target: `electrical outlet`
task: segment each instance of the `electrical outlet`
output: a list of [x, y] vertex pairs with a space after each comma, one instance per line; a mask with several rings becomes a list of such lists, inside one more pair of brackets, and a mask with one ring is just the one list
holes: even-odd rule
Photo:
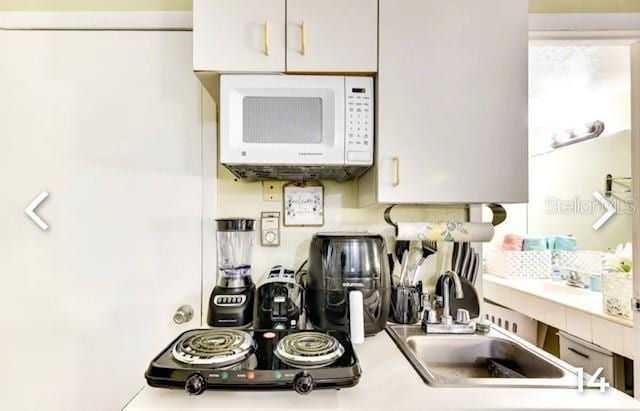
[[281, 181], [271, 180], [262, 180], [263, 197], [263, 201], [269, 201], [278, 202], [282, 200], [282, 196], [283, 184]]

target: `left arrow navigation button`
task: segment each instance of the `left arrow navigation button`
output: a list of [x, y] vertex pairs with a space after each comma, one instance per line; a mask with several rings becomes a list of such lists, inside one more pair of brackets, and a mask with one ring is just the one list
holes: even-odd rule
[[43, 190], [24, 210], [27, 215], [44, 231], [45, 231], [50, 227], [35, 213], [35, 209], [47, 198], [49, 194], [47, 191]]

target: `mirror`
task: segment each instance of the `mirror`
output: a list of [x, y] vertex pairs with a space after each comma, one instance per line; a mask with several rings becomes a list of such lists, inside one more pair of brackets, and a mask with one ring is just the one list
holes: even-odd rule
[[[599, 251], [612, 251], [619, 244], [631, 241], [634, 206], [631, 191], [631, 104], [630, 47], [626, 45], [583, 45], [532, 42], [529, 49], [529, 204], [505, 205], [508, 214], [507, 221], [498, 227], [489, 248], [500, 248], [505, 234], [514, 233], [522, 235], [574, 235], [580, 249]], [[607, 210], [597, 197], [598, 193], [618, 211], [595, 229], [594, 225]]]
[[[604, 251], [614, 250], [617, 244], [631, 241], [633, 204], [630, 189], [631, 181], [630, 80], [630, 50], [628, 46], [554, 46], [542, 45], [530, 47], [529, 72], [529, 170], [530, 196], [527, 215], [527, 232], [531, 235], [561, 234], [575, 236], [581, 249]], [[601, 201], [603, 197], [619, 211], [600, 225], [593, 226], [607, 210]]]

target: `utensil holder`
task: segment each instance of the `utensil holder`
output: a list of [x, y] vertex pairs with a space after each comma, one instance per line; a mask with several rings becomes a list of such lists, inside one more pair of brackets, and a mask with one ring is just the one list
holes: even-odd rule
[[424, 307], [423, 302], [424, 295], [422, 289], [422, 282], [418, 282], [415, 286], [397, 285], [392, 286], [391, 300], [390, 321], [400, 324], [412, 324], [416, 323], [420, 320], [420, 316]]

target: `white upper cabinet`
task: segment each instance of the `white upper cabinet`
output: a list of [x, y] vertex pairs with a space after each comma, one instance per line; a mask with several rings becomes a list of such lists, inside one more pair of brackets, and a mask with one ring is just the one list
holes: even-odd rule
[[287, 72], [377, 72], [377, 0], [287, 0]]
[[376, 203], [447, 203], [526, 202], [528, 195], [527, 137], [528, 63], [528, 5], [526, 0], [380, 0], [379, 19], [379, 59], [377, 93], [377, 150], [376, 167], [361, 179], [360, 190], [361, 205]]
[[285, 71], [285, 0], [194, 0], [193, 7], [194, 71], [280, 72]]
[[377, 71], [377, 34], [378, 0], [193, 0], [194, 71], [234, 72], [331, 72], [372, 73]]

